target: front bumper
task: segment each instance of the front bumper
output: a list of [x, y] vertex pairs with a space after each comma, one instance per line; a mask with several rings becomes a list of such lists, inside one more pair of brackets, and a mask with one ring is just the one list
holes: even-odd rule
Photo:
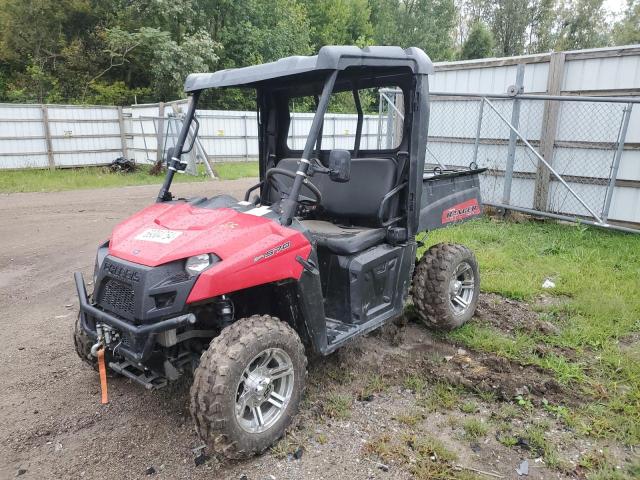
[[115, 353], [119, 354], [137, 364], [144, 363], [151, 355], [157, 334], [183, 326], [195, 323], [196, 318], [194, 314], [190, 313], [159, 321], [155, 323], [137, 326], [97, 307], [89, 302], [83, 277], [80, 272], [75, 272], [74, 276], [79, 300], [80, 312], [80, 325], [85, 334], [94, 340], [99, 341], [95, 323], [102, 323], [125, 334], [129, 340], [128, 345], [121, 342], [117, 345]]

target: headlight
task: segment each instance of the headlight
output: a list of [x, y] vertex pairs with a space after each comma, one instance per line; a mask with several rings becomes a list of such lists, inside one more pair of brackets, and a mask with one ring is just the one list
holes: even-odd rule
[[194, 276], [200, 273], [211, 265], [211, 256], [208, 254], [202, 254], [188, 258], [185, 265], [185, 270], [189, 275]]

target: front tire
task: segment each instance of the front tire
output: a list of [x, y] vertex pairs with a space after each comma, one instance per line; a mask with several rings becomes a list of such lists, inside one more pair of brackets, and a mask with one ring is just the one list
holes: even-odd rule
[[475, 312], [478, 300], [480, 278], [477, 260], [471, 250], [459, 244], [442, 243], [430, 247], [418, 263], [414, 273], [412, 285], [412, 298], [418, 315], [428, 326], [444, 330], [451, 330], [459, 327], [471, 319]]
[[[77, 316], [72, 335], [76, 353], [81, 360], [95, 371], [99, 371], [97, 358], [91, 355], [91, 348], [95, 342], [88, 336], [83, 331], [80, 323], [81, 321], [80, 315]], [[113, 357], [110, 350], [106, 350], [105, 355], [105, 362], [107, 366], [113, 360]], [[106, 371], [108, 377], [112, 378], [119, 375], [109, 368], [107, 368]]]
[[299, 336], [290, 326], [274, 317], [266, 315], [256, 315], [240, 320], [225, 328], [204, 353], [195, 372], [191, 393], [190, 409], [199, 435], [217, 455], [230, 459], [245, 458], [262, 452], [275, 443], [283, 434], [297, 412], [305, 386], [307, 362]]

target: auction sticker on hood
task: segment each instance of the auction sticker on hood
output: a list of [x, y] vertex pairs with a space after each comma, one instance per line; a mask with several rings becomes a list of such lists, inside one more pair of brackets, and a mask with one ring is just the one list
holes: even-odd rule
[[165, 244], [169, 244], [179, 236], [183, 233], [178, 231], [163, 229], [146, 229], [135, 237], [135, 240], [139, 240]]

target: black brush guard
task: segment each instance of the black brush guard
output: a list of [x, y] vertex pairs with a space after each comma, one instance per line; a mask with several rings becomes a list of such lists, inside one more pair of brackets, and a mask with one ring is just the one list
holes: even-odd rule
[[197, 318], [191, 313], [163, 320], [152, 324], [137, 326], [130, 323], [91, 304], [88, 299], [85, 283], [81, 273], [75, 271], [74, 278], [79, 300], [80, 324], [83, 331], [93, 340], [98, 341], [95, 324], [92, 328], [86, 316], [88, 316], [117, 330], [128, 335], [134, 341], [129, 345], [120, 344], [117, 348], [117, 353], [138, 364], [142, 363], [148, 359], [152, 351], [157, 334], [166, 331], [194, 323]]

